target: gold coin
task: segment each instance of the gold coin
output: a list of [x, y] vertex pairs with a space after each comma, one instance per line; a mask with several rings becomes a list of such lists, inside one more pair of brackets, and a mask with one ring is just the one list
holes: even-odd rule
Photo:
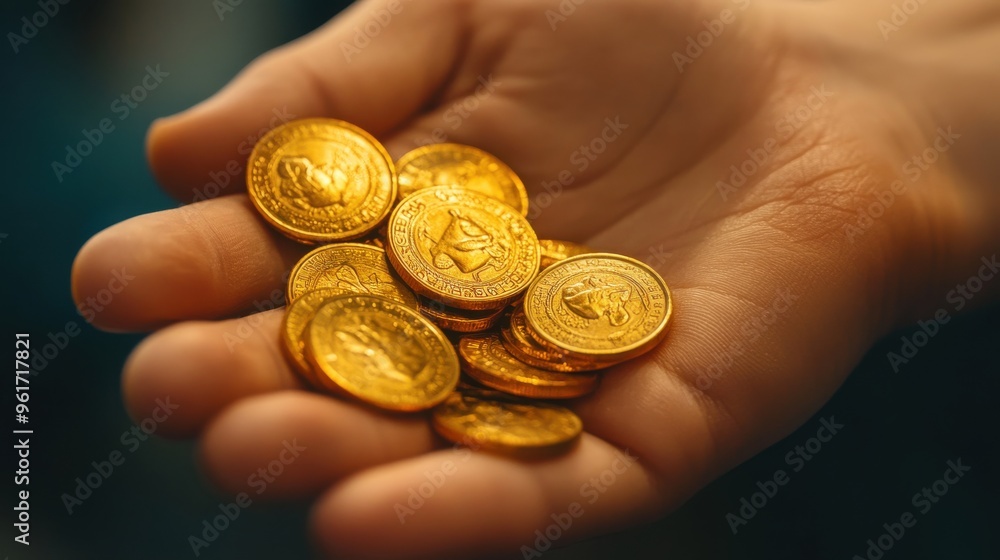
[[539, 252], [536, 235], [526, 219], [501, 202], [471, 191], [451, 188], [422, 189], [402, 201], [390, 215], [387, 254], [392, 265], [406, 283], [419, 294], [453, 307], [472, 310], [501, 308], [522, 293], [536, 274], [539, 264]]
[[430, 408], [443, 401], [456, 386], [459, 378], [459, 363], [454, 348], [441, 331], [416, 311], [383, 297], [348, 295], [330, 300], [317, 310], [307, 330], [306, 354], [317, 376], [334, 384], [350, 395], [381, 408], [402, 411], [414, 411]]
[[595, 252], [591, 249], [583, 245], [567, 241], [540, 239], [539, 243], [541, 254], [540, 269], [543, 270], [555, 263], [570, 257]]
[[339, 241], [357, 238], [376, 228], [388, 214], [396, 197], [396, 175], [392, 159], [381, 144], [364, 130], [345, 122], [329, 119], [305, 119], [291, 122], [271, 130], [254, 146], [247, 168], [247, 180], [250, 199], [266, 220], [286, 235], [300, 241], [310, 243]]
[[605, 368], [612, 364], [606, 364], [577, 360], [562, 354], [551, 352], [540, 346], [532, 340], [519, 339], [510, 326], [506, 325], [500, 328], [500, 337], [505, 347], [511, 355], [521, 362], [536, 368], [554, 372], [572, 373], [593, 371]]
[[[521, 355], [526, 354], [538, 360], [545, 360], [550, 356], [546, 349], [526, 337], [522, 338], [518, 334], [514, 333], [512, 327], [508, 324], [500, 326], [499, 331], [502, 338], [510, 351], [523, 361]], [[509, 349], [512, 345], [516, 349]], [[531, 362], [525, 362], [531, 364]]]
[[463, 369], [467, 374], [481, 383], [491, 388], [521, 396], [533, 398], [575, 398], [588, 394], [597, 388], [599, 376], [595, 374], [569, 374], [543, 370], [532, 367], [516, 359], [505, 347], [497, 333], [465, 336], [460, 339], [458, 350]]
[[480, 149], [460, 144], [445, 143], [427, 145], [404, 154], [397, 163], [399, 191], [400, 200], [421, 189], [438, 186], [447, 186], [472, 190], [503, 202], [526, 217], [529, 203], [526, 190], [520, 178], [505, 164], [494, 156]]
[[[562, 367], [556, 368], [555, 371], [580, 371], [602, 367], [607, 367], [608, 363], [590, 358], [581, 358], [552, 345], [541, 339], [531, 328], [527, 322], [523, 306], [514, 309], [509, 318], [509, 329], [513, 335], [512, 339], [520, 342], [520, 346], [529, 354], [553, 365], [552, 362], [560, 363]], [[537, 365], [536, 367], [545, 367], [545, 365]], [[546, 369], [553, 369], [551, 366]]]
[[497, 324], [504, 314], [505, 309], [489, 310], [474, 310], [474, 311], [458, 309], [446, 306], [440, 303], [426, 298], [418, 297], [419, 311], [442, 329], [463, 333], [476, 333], [488, 330]]
[[555, 354], [565, 354], [555, 348], [551, 348], [545, 343], [537, 339], [535, 334], [531, 332], [530, 328], [527, 323], [524, 311], [523, 306], [518, 306], [510, 313], [508, 327], [515, 341], [528, 353], [541, 359], [549, 359]]
[[525, 360], [530, 364], [540, 368], [556, 371], [570, 372], [587, 371], [606, 368], [624, 360], [615, 356], [601, 357], [590, 357], [577, 355], [555, 346], [546, 341], [531, 328], [527, 321], [523, 306], [517, 308], [510, 316], [509, 330], [515, 334], [512, 339], [526, 341], [521, 347], [535, 360]]
[[337, 288], [342, 294], [379, 295], [416, 309], [417, 305], [416, 295], [395, 274], [388, 263], [384, 250], [372, 245], [360, 243], [342, 243], [322, 246], [303, 256], [291, 271], [287, 289], [287, 301], [294, 302], [302, 293], [319, 288]]
[[640, 261], [619, 255], [604, 253], [594, 253], [574, 257], [558, 262], [539, 274], [525, 294], [524, 311], [530, 331], [547, 344], [576, 357], [612, 362], [630, 359], [652, 349], [665, 336], [672, 309], [672, 301], [669, 289], [658, 273]]
[[330, 300], [344, 294], [341, 290], [333, 288], [323, 288], [304, 292], [287, 306], [282, 322], [281, 329], [282, 349], [296, 371], [311, 385], [316, 388], [322, 388], [326, 387], [315, 374], [305, 355], [305, 332], [317, 309]]
[[433, 426], [439, 434], [450, 441], [497, 451], [516, 452], [528, 450], [543, 451], [565, 450], [582, 432], [582, 422], [578, 416], [566, 408], [538, 401], [533, 401], [494, 391], [472, 388], [454, 392], [440, 405], [433, 410]]

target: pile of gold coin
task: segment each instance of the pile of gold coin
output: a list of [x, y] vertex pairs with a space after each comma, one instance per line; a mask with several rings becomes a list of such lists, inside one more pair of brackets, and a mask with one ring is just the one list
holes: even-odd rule
[[247, 169], [249, 197], [266, 221], [291, 239], [318, 246], [294, 265], [287, 286], [287, 306], [281, 330], [281, 345], [294, 369], [315, 389], [392, 411], [430, 410], [434, 427], [446, 440], [507, 452], [551, 451], [568, 447], [582, 431], [582, 422], [571, 410], [546, 400], [581, 398], [597, 389], [602, 370], [652, 350], [664, 337], [672, 308], [671, 295], [661, 276], [645, 264], [621, 255], [594, 252], [574, 242], [539, 240], [527, 219], [528, 199], [525, 187], [512, 168], [481, 149], [457, 144], [433, 144], [410, 151], [395, 163], [377, 139], [355, 125], [332, 119], [307, 119], [288, 123], [269, 132], [255, 145]]

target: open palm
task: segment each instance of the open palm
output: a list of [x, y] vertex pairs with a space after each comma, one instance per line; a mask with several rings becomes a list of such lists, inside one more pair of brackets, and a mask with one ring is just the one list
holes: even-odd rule
[[[309, 36], [259, 59], [217, 96], [190, 111], [156, 123], [149, 134], [150, 163], [164, 187], [184, 202], [201, 197], [209, 177], [235, 177], [218, 198], [126, 221], [99, 234], [82, 249], [74, 269], [74, 293], [81, 301], [107, 287], [111, 272], [125, 268], [134, 280], [94, 322], [110, 329], [161, 328], [137, 348], [126, 366], [124, 388], [131, 414], [143, 419], [167, 396], [179, 406], [159, 433], [201, 437], [204, 468], [227, 490], [247, 492], [247, 479], [293, 443], [303, 449], [261, 497], [317, 496], [311, 530], [323, 550], [353, 558], [470, 556], [495, 551], [525, 554], [547, 527], [571, 514], [572, 524], [559, 529], [559, 544], [651, 519], [677, 506], [713, 478], [789, 433], [821, 406], [876, 338], [938, 306], [948, 287], [974, 273], [1000, 239], [994, 220], [998, 194], [985, 188], [999, 178], [980, 146], [997, 142], [1000, 108], [962, 95], [969, 87], [996, 92], [998, 77], [974, 53], [995, 52], [1000, 39], [996, 5], [971, 0], [924, 7], [928, 17], [899, 30], [887, 44], [875, 23], [889, 2], [826, 3], [623, 0], [579, 3], [558, 2], [441, 0], [397, 3], [363, 2]], [[572, 403], [587, 431], [569, 454], [531, 462], [451, 447], [435, 437], [423, 415], [394, 415], [303, 390], [278, 348], [281, 310], [256, 312], [279, 304], [288, 269], [307, 250], [266, 227], [243, 194], [242, 171], [249, 148], [261, 131], [286, 119], [318, 116], [346, 119], [378, 135], [395, 158], [425, 142], [452, 141], [481, 147], [510, 164], [529, 186], [532, 219], [541, 238], [565, 238], [638, 258], [657, 268], [673, 289], [676, 308], [670, 335], [656, 351], [608, 372], [596, 394]], [[951, 89], [913, 69], [920, 55], [953, 82]], [[949, 42], [958, 20], [978, 27], [975, 41]], [[937, 156], [913, 168], [903, 165], [930, 147]], [[964, 56], [961, 70], [947, 62]]]

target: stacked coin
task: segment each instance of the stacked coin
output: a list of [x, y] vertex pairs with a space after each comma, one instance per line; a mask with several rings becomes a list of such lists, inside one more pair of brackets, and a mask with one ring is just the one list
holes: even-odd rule
[[321, 245], [308, 253], [292, 268], [287, 288], [287, 307], [281, 330], [281, 347], [295, 370], [315, 389], [395, 411], [432, 410], [433, 427], [446, 439], [504, 452], [562, 450], [582, 432], [582, 422], [569, 409], [535, 399], [565, 399], [586, 396], [598, 387], [601, 370], [651, 350], [663, 339], [672, 309], [670, 291], [657, 273], [642, 263], [620, 255], [597, 253], [570, 241], [538, 240], [527, 218], [528, 200], [523, 183], [507, 165], [481, 149], [455, 144], [428, 145], [408, 153], [394, 164], [384, 147], [368, 133], [349, 123], [324, 118], [290, 122], [269, 132], [255, 145], [247, 169], [250, 199], [268, 223], [296, 241]]

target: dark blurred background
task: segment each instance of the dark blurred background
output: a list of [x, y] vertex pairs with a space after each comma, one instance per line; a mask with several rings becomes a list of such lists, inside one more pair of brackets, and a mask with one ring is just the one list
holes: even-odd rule
[[[14, 543], [15, 488], [10, 477], [4, 487], [3, 556], [13, 559], [86, 558], [186, 559], [192, 554], [187, 538], [229, 498], [216, 494], [197, 470], [194, 445], [150, 439], [130, 453], [119, 438], [133, 426], [121, 406], [119, 376], [125, 357], [142, 336], [97, 332], [77, 314], [68, 289], [71, 265], [77, 249], [98, 230], [132, 216], [177, 205], [155, 186], [144, 160], [143, 136], [152, 119], [181, 110], [215, 92], [255, 56], [315, 28], [341, 9], [343, 3], [302, 0], [255, 2], [235, 0], [213, 0], [69, 1], [25, 42], [3, 44], [3, 175], [0, 229], [5, 338], [28, 331], [35, 349], [50, 346], [44, 355], [34, 357], [31, 396], [31, 547]], [[544, 554], [551, 559], [630, 558], [866, 558], [867, 539], [877, 540], [907, 510], [915, 515], [915, 524], [887, 551], [868, 558], [1000, 558], [996, 434], [1000, 331], [995, 307], [948, 323], [913, 360], [894, 373], [885, 356], [913, 331], [896, 334], [874, 349], [829, 404], [794, 434], [715, 482], [673, 515], [653, 525]], [[269, 505], [255, 502], [200, 556], [204, 558], [310, 558], [305, 526], [308, 504]], [[60, 497], [115, 450], [124, 452], [125, 462], [69, 515]], [[51, 164], [66, 159], [66, 148], [108, 116], [116, 127], [73, 170], [58, 177]], [[910, 498], [942, 477], [949, 461], [959, 460], [972, 469], [925, 513]], [[790, 480], [733, 534], [730, 516], [781, 468]], [[170, 75], [122, 120], [111, 102], [140, 83], [150, 65]], [[24, 21], [41, 10], [36, 0], [3, 0], [0, 30], [21, 35]], [[808, 460], [787, 457], [798, 446], [805, 446], [830, 416], [845, 427]], [[8, 380], [3, 409], [13, 416], [13, 386]]]

